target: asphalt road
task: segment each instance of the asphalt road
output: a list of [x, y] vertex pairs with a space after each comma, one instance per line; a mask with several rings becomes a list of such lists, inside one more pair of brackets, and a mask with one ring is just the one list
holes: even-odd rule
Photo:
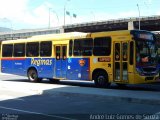
[[[150, 93], [159, 93], [160, 89], [160, 85], [158, 84], [150, 85], [128, 86], [124, 88], [120, 88], [114, 84], [109, 88], [105, 89], [95, 88], [94, 83], [82, 82], [67, 82], [63, 81], [57, 84], [53, 84], [46, 80], [41, 83], [30, 83], [25, 77], [21, 77], [12, 75], [5, 75], [1, 74], [0, 77], [0, 85], [1, 83], [0, 92], [0, 119], [5, 120], [85, 120], [83, 119], [89, 120], [102, 119], [100, 120], [107, 119], [117, 119], [121, 120], [126, 119], [126, 120], [139, 119], [137, 120], [144, 119], [160, 119], [160, 104], [151, 104], [132, 102], [123, 100], [111, 99], [102, 95], [96, 96], [92, 94], [77, 94], [76, 95], [76, 90], [83, 91], [83, 90], [90, 91], [98, 92], [109, 91], [122, 91], [126, 93], [132, 91], [134, 94], [134, 91], [141, 92], [145, 92], [145, 94]], [[65, 88], [73, 88], [68, 92], [59, 92]], [[152, 96], [152, 94], [148, 94], [148, 98]], [[55, 88], [57, 91], [53, 91]], [[40, 92], [44, 90], [46, 92]], [[74, 94], [71, 93], [75, 92]]]
[[[108, 115], [108, 116], [112, 115], [116, 117], [118, 116], [131, 115], [135, 118], [138, 114], [140, 119], [146, 115], [152, 115], [159, 114], [160, 108], [159, 106], [155, 105], [140, 104], [134, 103], [123, 102], [111, 101], [102, 97], [98, 97], [96, 98], [92, 96], [77, 95], [71, 96], [73, 95], [67, 95], [59, 93], [58, 93], [51, 96], [52, 95], [35, 95], [24, 97], [19, 98], [17, 99], [5, 100], [0, 102], [0, 108], [1, 118], [7, 117], [7, 115], [12, 116], [17, 116], [19, 120], [36, 120], [34, 119], [43, 120], [64, 120], [68, 119], [70, 120], [74, 119], [81, 120], [85, 119], [87, 120], [91, 118], [91, 116], [100, 115], [104, 116]], [[131, 117], [129, 120], [132, 119]]]

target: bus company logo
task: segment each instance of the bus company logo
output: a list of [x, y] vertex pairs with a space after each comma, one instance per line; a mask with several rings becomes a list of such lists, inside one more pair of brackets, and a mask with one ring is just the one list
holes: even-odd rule
[[80, 60], [79, 61], [80, 66], [84, 66], [85, 64], [85, 60], [82, 59]]
[[35, 66], [46, 65], [52, 65], [52, 60], [48, 59], [41, 59], [43, 58], [39, 59], [36, 59], [32, 58], [31, 61], [31, 65], [37, 65]]

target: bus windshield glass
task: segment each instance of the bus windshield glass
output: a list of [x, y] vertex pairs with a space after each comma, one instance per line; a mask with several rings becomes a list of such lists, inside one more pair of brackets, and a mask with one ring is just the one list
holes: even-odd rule
[[137, 40], [136, 43], [136, 61], [137, 65], [152, 65], [156, 64], [157, 60], [157, 48], [155, 42], [156, 41], [150, 40]]

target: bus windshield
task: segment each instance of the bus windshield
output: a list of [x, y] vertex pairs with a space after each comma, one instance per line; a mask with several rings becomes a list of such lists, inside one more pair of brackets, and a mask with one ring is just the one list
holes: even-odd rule
[[152, 65], [156, 64], [157, 60], [157, 48], [154, 41], [147, 41], [141, 40], [137, 40], [136, 43], [136, 61], [137, 65], [144, 65], [142, 66], [147, 65]]

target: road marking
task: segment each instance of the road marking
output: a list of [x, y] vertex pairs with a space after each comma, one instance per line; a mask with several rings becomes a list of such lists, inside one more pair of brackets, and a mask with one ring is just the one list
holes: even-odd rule
[[33, 114], [41, 115], [49, 117], [57, 118], [69, 120], [76, 120], [76, 119], [65, 117], [54, 115], [50, 115], [42, 113], [30, 111], [24, 110], [13, 108], [6, 107], [2, 106], [0, 106], [1, 109], [6, 109], [14, 111], [22, 112], [26, 113]]

